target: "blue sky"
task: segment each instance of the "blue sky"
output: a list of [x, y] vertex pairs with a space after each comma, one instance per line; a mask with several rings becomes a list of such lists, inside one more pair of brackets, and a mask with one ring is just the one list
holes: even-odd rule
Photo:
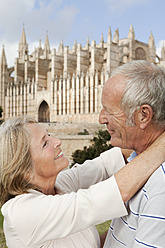
[[18, 48], [18, 44], [20, 40], [23, 26], [24, 25], [27, 41], [29, 45], [29, 51], [32, 52], [35, 46], [38, 46], [40, 38], [43, 47], [47, 32], [51, 48], [57, 48], [62, 39], [65, 46], [69, 46], [71, 48], [76, 40], [84, 46], [86, 43], [88, 36], [90, 41], [95, 40], [97, 44], [100, 40], [102, 33], [105, 43], [107, 40], [108, 30], [111, 26], [112, 35], [113, 37], [115, 29], [119, 28], [119, 38], [126, 38], [131, 24], [133, 25], [135, 32], [135, 38], [143, 42], [147, 43], [151, 32], [153, 33], [158, 55], [160, 52], [160, 48], [165, 40], [165, 0], [0, 0], [0, 52], [3, 44], [5, 47], [8, 65], [14, 65], [14, 59], [17, 55]]

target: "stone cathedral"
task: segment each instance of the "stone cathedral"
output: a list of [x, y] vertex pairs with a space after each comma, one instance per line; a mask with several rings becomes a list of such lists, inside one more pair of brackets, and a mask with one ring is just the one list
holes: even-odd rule
[[141, 42], [135, 39], [135, 34], [133, 26], [131, 24], [127, 37], [120, 39], [118, 28], [114, 33], [113, 38], [110, 27], [107, 33], [107, 39], [105, 42], [102, 34], [99, 44], [94, 41], [90, 42], [88, 37], [85, 47], [75, 41], [74, 45], [71, 49], [67, 46], [64, 47], [63, 42], [60, 43], [58, 49], [50, 48], [48, 34], [43, 48], [40, 41], [37, 48], [30, 55], [29, 52], [24, 27], [23, 29], [20, 41], [18, 45], [18, 56], [15, 60], [13, 67], [8, 67], [4, 48], [3, 46], [0, 64], [0, 104], [3, 110], [3, 120], [15, 116], [30, 115], [40, 122], [98, 122], [98, 118], [101, 105], [101, 94], [103, 85], [110, 75], [113, 69], [129, 61], [141, 59], [160, 65], [165, 65], [165, 49], [163, 46], [161, 52], [161, 57], [157, 56], [155, 44], [153, 35], [151, 34], [147, 43]]

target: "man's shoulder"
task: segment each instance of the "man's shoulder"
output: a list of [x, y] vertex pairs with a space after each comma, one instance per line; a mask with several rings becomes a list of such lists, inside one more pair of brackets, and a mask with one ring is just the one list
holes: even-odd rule
[[160, 166], [150, 177], [146, 183], [143, 188], [144, 192], [146, 190], [150, 196], [151, 197], [157, 194], [163, 193], [164, 192], [165, 194], [165, 161], [164, 163], [160, 165]]
[[156, 196], [162, 196], [165, 202], [165, 161], [150, 177], [141, 189], [135, 195], [129, 202], [129, 203], [133, 209], [140, 205], [141, 205], [141, 208], [148, 201]]

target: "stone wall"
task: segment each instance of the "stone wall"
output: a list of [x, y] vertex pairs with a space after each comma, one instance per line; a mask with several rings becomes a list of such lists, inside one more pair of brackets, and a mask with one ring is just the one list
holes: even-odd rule
[[84, 147], [85, 146], [89, 147], [91, 144], [91, 140], [93, 139], [93, 135], [59, 135], [55, 137], [58, 137], [62, 142], [62, 143], [61, 147], [63, 152], [65, 156], [69, 159], [70, 163], [72, 162], [72, 153], [76, 150], [82, 150]]

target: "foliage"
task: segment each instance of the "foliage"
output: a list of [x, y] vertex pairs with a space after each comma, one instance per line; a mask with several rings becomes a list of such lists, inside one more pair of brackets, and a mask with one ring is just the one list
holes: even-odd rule
[[1, 213], [1, 210], [0, 212], [0, 248], [6, 248], [5, 239], [3, 231], [3, 217]]
[[0, 231], [3, 227], [3, 217], [0, 209]]
[[92, 145], [87, 148], [86, 146], [82, 149], [84, 150], [76, 150], [76, 151], [72, 153], [72, 158], [73, 162], [71, 166], [72, 166], [76, 163], [82, 164], [85, 160], [90, 159], [92, 159], [98, 157], [102, 152], [107, 150], [113, 147], [109, 144], [110, 138], [110, 136], [107, 130], [103, 131], [104, 130], [98, 130], [100, 131], [96, 132], [96, 136], [94, 137], [92, 141]]
[[7, 248], [4, 234], [2, 230], [0, 230], [0, 248]]
[[2, 114], [3, 110], [1, 106], [0, 107], [0, 117], [2, 117]]
[[89, 135], [89, 133], [85, 128], [83, 132], [79, 132], [78, 135]]

